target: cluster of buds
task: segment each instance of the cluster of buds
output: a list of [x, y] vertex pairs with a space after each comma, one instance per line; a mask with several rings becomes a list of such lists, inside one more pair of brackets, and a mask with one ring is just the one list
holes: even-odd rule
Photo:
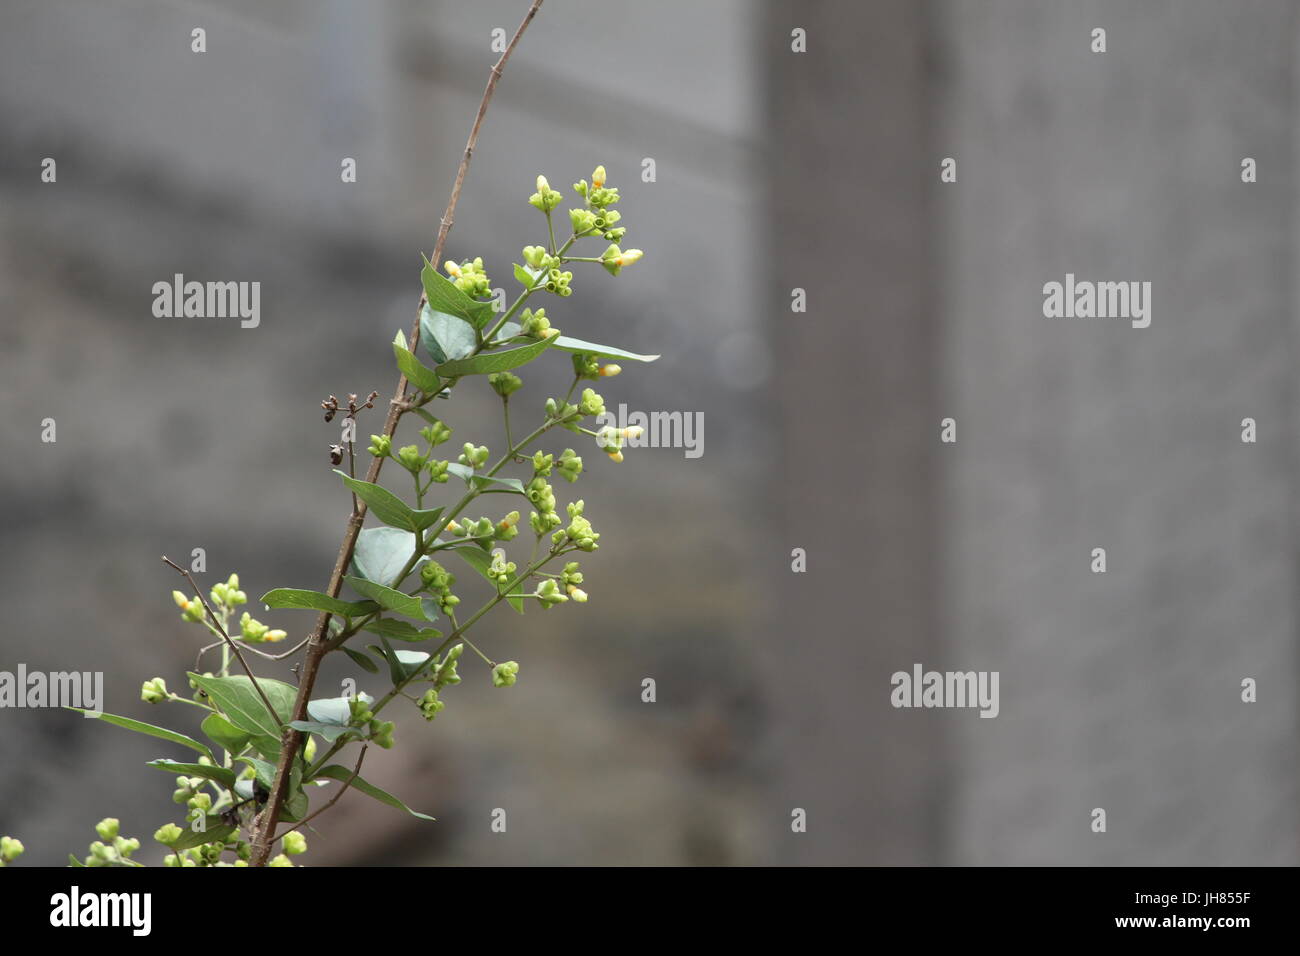
[[155, 704], [167, 701], [170, 696], [164, 681], [160, 676], [143, 683], [141, 693], [141, 700], [147, 703]]
[[574, 208], [569, 211], [575, 237], [600, 237], [613, 242], [622, 237], [626, 231], [625, 227], [618, 227], [614, 225], [621, 220], [621, 214], [615, 209], [596, 209]]
[[445, 612], [459, 604], [459, 599], [451, 590], [455, 584], [455, 576], [435, 561], [428, 561], [420, 567], [420, 576], [425, 590], [431, 594], [441, 609]]
[[556, 511], [556, 500], [552, 486], [540, 475], [536, 475], [525, 488], [526, 495], [537, 510], [530, 515], [530, 524], [535, 534], [539, 536], [559, 526], [562, 522]]
[[139, 839], [122, 837], [119, 833], [121, 823], [115, 818], [105, 818], [98, 823], [95, 828], [100, 839], [90, 843], [89, 854], [83, 861], [86, 867], [96, 867], [132, 865], [131, 855], [141, 847]]
[[431, 423], [420, 429], [419, 434], [433, 447], [446, 442], [452, 435], [453, 429], [440, 420], [436, 419]]
[[507, 661], [494, 665], [492, 672], [492, 682], [495, 687], [507, 687], [516, 684], [519, 665], [517, 661]]
[[505, 515], [496, 525], [494, 536], [495, 540], [508, 541], [512, 540], [519, 535], [518, 523], [520, 516], [520, 512], [516, 510]]
[[175, 602], [182, 612], [182, 620], [188, 622], [199, 622], [204, 619], [206, 612], [202, 603], [197, 596], [193, 598], [187, 598], [182, 592], [174, 590], [172, 595]]
[[209, 593], [213, 604], [226, 607], [233, 610], [237, 606], [247, 603], [246, 593], [239, 589], [239, 579], [237, 574], [232, 573], [226, 582], [215, 584]]
[[529, 199], [529, 203], [544, 213], [549, 213], [557, 207], [563, 199], [562, 194], [552, 188], [544, 175], [538, 175], [536, 182], [537, 191]]
[[583, 582], [584, 577], [580, 569], [579, 561], [565, 563], [563, 572], [558, 576], [559, 586], [575, 601], [579, 603], [585, 603], [588, 599], [586, 592], [579, 587]]
[[584, 388], [578, 407], [580, 414], [584, 416], [599, 416], [605, 413], [606, 409], [602, 397], [591, 388]]
[[620, 199], [618, 188], [606, 186], [606, 171], [602, 164], [593, 171], [590, 188], [585, 180], [580, 181], [574, 184], [575, 191], [586, 199], [588, 206], [603, 210]]
[[495, 392], [503, 398], [507, 398], [523, 386], [522, 379], [510, 372], [506, 371], [488, 374], [488, 383]]
[[571, 295], [573, 290], [569, 287], [574, 274], [570, 271], [553, 268], [547, 273], [544, 287], [547, 292], [563, 297]]
[[445, 686], [461, 683], [461, 678], [457, 672], [457, 663], [464, 649], [464, 643], [458, 643], [448, 650], [441, 660], [433, 668], [430, 675], [430, 679], [435, 689], [439, 690]]
[[428, 721], [432, 721], [445, 706], [444, 702], [439, 699], [439, 693], [436, 688], [428, 688], [419, 700], [418, 705], [422, 716]]
[[491, 561], [486, 572], [488, 579], [493, 582], [499, 591], [509, 585], [515, 578], [517, 567], [515, 562], [507, 561], [504, 552], [499, 549], [493, 552]]
[[595, 436], [598, 446], [602, 448], [613, 462], [622, 462], [624, 457], [621, 449], [627, 440], [640, 438], [644, 433], [644, 428], [640, 426], [631, 426], [624, 428], [619, 428], [612, 426], [604, 426], [596, 432]]
[[537, 598], [543, 609], [548, 609], [555, 604], [567, 602], [569, 598], [553, 578], [545, 578], [534, 592], [533, 596]]
[[552, 328], [543, 308], [535, 310], [525, 308], [521, 315], [521, 334], [537, 339], [547, 338], [559, 334], [557, 330]]
[[491, 294], [490, 281], [484, 267], [483, 258], [477, 257], [471, 261], [457, 262], [450, 260], [445, 261], [443, 267], [455, 286], [473, 299]]
[[485, 446], [475, 446], [468, 442], [463, 445], [463, 451], [458, 460], [461, 464], [476, 469], [482, 467], [487, 461], [489, 457], [489, 449]]
[[617, 244], [611, 244], [602, 255], [601, 262], [604, 268], [612, 275], [618, 275], [622, 268], [634, 264], [643, 257], [643, 252], [639, 249], [621, 250]]
[[391, 456], [392, 442], [390, 437], [386, 435], [371, 435], [368, 451], [372, 456], [380, 458], [386, 458]]
[[588, 552], [595, 551], [598, 547], [597, 542], [600, 536], [594, 529], [589, 520], [583, 516], [585, 502], [580, 499], [567, 505], [567, 512], [570, 518], [568, 527], [555, 533], [552, 539], [554, 544], [558, 546], [570, 540], [576, 548]]
[[452, 519], [447, 525], [447, 530], [455, 534], [459, 534], [467, 538], [476, 540], [483, 539], [492, 539], [498, 537], [498, 525], [487, 517], [482, 517], [476, 521], [467, 520], [463, 523]]
[[411, 444], [400, 448], [392, 457], [406, 470], [417, 475], [425, 469], [430, 457], [421, 453], [417, 445]]
[[245, 611], [240, 620], [240, 636], [243, 641], [250, 643], [277, 642], [286, 639], [287, 633], [282, 629], [272, 629], [252, 618], [249, 613]]
[[575, 374], [578, 378], [595, 380], [604, 377], [614, 377], [621, 373], [621, 366], [614, 364], [601, 364], [596, 355], [589, 353], [575, 353], [572, 357], [572, 362]]

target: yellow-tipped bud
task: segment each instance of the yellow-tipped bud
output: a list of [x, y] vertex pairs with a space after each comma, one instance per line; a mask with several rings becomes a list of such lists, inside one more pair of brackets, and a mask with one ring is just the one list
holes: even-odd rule
[[183, 593], [175, 589], [172, 593], [173, 598], [177, 606], [182, 610], [188, 609], [190, 601]]
[[623, 437], [631, 439], [638, 439], [643, 435], [645, 430], [642, 426], [631, 426], [621, 430]]
[[455, 262], [451, 260], [447, 260], [444, 264], [444, 270], [452, 277], [457, 278], [461, 276], [462, 272], [461, 267]]
[[622, 370], [620, 366], [616, 364], [608, 364], [601, 367], [599, 371], [599, 375], [605, 377], [611, 377], [619, 375]]
[[281, 629], [274, 629], [267, 632], [264, 636], [264, 641], [271, 642], [277, 642], [283, 640], [287, 637], [287, 633]]
[[611, 449], [607, 451], [607, 453], [610, 459], [616, 463], [621, 463], [624, 459], [623, 453], [617, 449]]
[[632, 249], [624, 252], [614, 260], [618, 266], [622, 267], [631, 265], [638, 261], [642, 258], [643, 254], [642, 250], [636, 249]]
[[604, 166], [602, 165], [596, 167], [592, 174], [592, 185], [598, 189], [604, 186], [606, 179], [606, 171]]
[[537, 191], [544, 194], [550, 188], [549, 183], [545, 176], [539, 174], [536, 181]]
[[561, 334], [559, 329], [553, 327], [545, 330], [542, 334], [544, 338], [551, 338]]
[[571, 584], [567, 589], [568, 593], [573, 600], [578, 603], [585, 603], [588, 599], [586, 592], [576, 586]]

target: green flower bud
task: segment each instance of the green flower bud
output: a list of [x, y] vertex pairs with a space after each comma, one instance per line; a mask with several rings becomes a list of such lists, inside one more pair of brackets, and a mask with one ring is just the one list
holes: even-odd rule
[[546, 454], [539, 450], [532, 456], [532, 461], [535, 477], [542, 477], [550, 475], [554, 459], [554, 455]]
[[602, 397], [591, 388], [584, 388], [581, 400], [578, 407], [580, 413], [584, 416], [598, 416], [605, 413], [605, 406]]
[[463, 452], [458, 459], [460, 463], [476, 469], [486, 464], [489, 454], [489, 449], [485, 446], [480, 446], [476, 447], [471, 443], [466, 442], [463, 447]]
[[370, 435], [370, 444], [368, 450], [371, 455], [375, 457], [385, 458], [391, 456], [391, 449], [392, 445], [390, 437], [385, 435]]
[[128, 857], [134, 852], [140, 848], [140, 840], [133, 838], [126, 838], [119, 836], [113, 840], [114, 849], [123, 857]]
[[583, 461], [581, 457], [576, 455], [573, 449], [565, 449], [556, 465], [561, 476], [571, 483], [576, 482], [583, 469]]
[[373, 742], [382, 748], [387, 749], [391, 749], [394, 745], [394, 739], [393, 735], [395, 728], [395, 723], [390, 721], [378, 722], [373, 731]]
[[212, 803], [212, 799], [210, 794], [206, 792], [198, 792], [193, 795], [187, 803], [188, 807], [192, 810], [201, 812], [205, 812], [210, 809]]
[[299, 831], [294, 830], [285, 834], [282, 839], [282, 846], [285, 853], [291, 856], [305, 853], [307, 849], [307, 842], [304, 835]]
[[418, 473], [424, 468], [427, 458], [420, 453], [417, 445], [407, 445], [398, 450], [396, 459], [403, 467], [414, 474]]
[[543, 212], [549, 212], [555, 209], [563, 199], [562, 194], [550, 187], [545, 177], [540, 175], [537, 179], [537, 191], [529, 199], [529, 203]]
[[489, 384], [502, 398], [507, 397], [522, 387], [522, 380], [509, 371], [489, 374], [488, 379]]
[[171, 846], [180, 839], [184, 832], [180, 827], [173, 823], [168, 823], [156, 831], [152, 837], [155, 841], [166, 846]]
[[551, 325], [543, 307], [535, 311], [526, 308], [521, 315], [521, 334], [538, 339], [548, 337], [551, 331]]
[[435, 446], [444, 443], [451, 437], [453, 429], [440, 420], [439, 419], [421, 429], [419, 433], [431, 446]]
[[267, 863], [268, 867], [293, 867], [294, 865], [291, 861], [288, 856], [282, 853], [272, 859]]
[[580, 237], [596, 233], [596, 215], [589, 210], [581, 208], [571, 208], [569, 212], [574, 235]]
[[492, 671], [492, 682], [495, 687], [505, 687], [515, 685], [520, 665], [515, 661], [506, 661], [495, 666]]
[[95, 829], [100, 838], [105, 841], [112, 841], [118, 836], [120, 825], [120, 821], [115, 818], [105, 818], [95, 825]]
[[428, 721], [434, 720], [438, 713], [443, 709], [445, 705], [439, 698], [438, 692], [436, 688], [431, 688], [420, 698], [419, 705], [422, 716]]
[[534, 593], [543, 609], [548, 609], [554, 605], [568, 601], [568, 596], [562, 592], [555, 579], [547, 578], [537, 588]]
[[7, 864], [12, 862], [24, 853], [25, 849], [23, 845], [18, 839], [6, 836], [0, 837], [0, 861]]
[[141, 693], [142, 701], [153, 704], [164, 702], [170, 697], [164, 681], [160, 676], [143, 683]]

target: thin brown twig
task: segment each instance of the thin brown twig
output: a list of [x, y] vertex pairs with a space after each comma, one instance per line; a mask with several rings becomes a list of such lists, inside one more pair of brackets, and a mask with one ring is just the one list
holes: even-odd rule
[[202, 590], [189, 572], [172, 561], [164, 555], [161, 559], [185, 578], [195, 590], [198, 599], [211, 619], [214, 627], [233, 652], [268, 711], [277, 727], [281, 726], [281, 719], [249, 667], [240, 649], [229, 636], [218, 617], [203, 596]]
[[343, 784], [339, 790], [328, 802], [296, 824], [278, 835], [279, 838], [304, 826], [313, 819], [332, 807], [343, 795], [349, 788], [358, 776], [365, 755], [369, 744], [363, 744], [357, 762], [351, 775]]
[[[456, 176], [446, 209], [442, 218], [431, 261], [436, 264], [440, 259], [454, 218], [454, 214], [486, 111], [506, 63], [542, 4], [542, 0], [534, 0], [497, 63], [492, 68]], [[264, 866], [269, 858], [279, 814], [287, 795], [292, 760], [302, 740], [301, 733], [286, 725], [282, 738], [276, 775], [267, 805], [253, 839], [250, 866]], [[322, 612], [309, 642], [294, 708], [293, 720], [303, 720], [322, 660], [329, 648], [325, 638], [331, 614]], [[356, 502], [348, 520], [326, 593], [337, 597], [366, 514], [365, 502]], [[395, 397], [390, 404], [383, 434], [391, 438], [403, 413], [407, 394], [407, 380], [404, 374], [399, 376]], [[418, 344], [421, 314], [426, 298], [422, 291], [409, 340], [411, 350]], [[379, 476], [384, 458], [374, 457], [364, 479], [373, 484]]]

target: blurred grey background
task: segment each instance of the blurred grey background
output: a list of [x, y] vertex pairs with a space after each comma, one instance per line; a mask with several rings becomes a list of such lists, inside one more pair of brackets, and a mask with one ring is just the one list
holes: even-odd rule
[[[487, 117], [446, 253], [484, 258], [498, 286], [542, 222], [525, 201], [539, 171], [562, 190], [603, 161], [642, 262], [617, 278], [576, 270], [574, 297], [545, 304], [564, 332], [665, 356], [600, 386], [608, 405], [705, 413], [704, 456], [641, 448], [616, 467], [588, 448], [579, 493], [604, 536], [586, 569], [590, 604], [486, 619], [477, 639], [497, 658], [521, 660], [521, 683], [503, 693], [472, 665], [433, 725], [403, 712], [395, 751], [370, 753], [364, 775], [440, 821], [420, 824], [354, 794], [330, 812], [306, 862], [422, 864], [1294, 864], [1300, 861], [1297, 797], [1296, 405], [1297, 5], [1277, 0], [1238, 2], [607, 2], [547, 0], [509, 65]], [[138, 701], [140, 681], [158, 674], [180, 688], [197, 640], [168, 597], [179, 581], [157, 558], [206, 548], [211, 579], [238, 569], [247, 591], [325, 585], [349, 505], [325, 456], [337, 433], [316, 407], [328, 393], [393, 391], [391, 336], [413, 318], [421, 251], [428, 253], [490, 64], [493, 29], [514, 33], [525, 1], [7, 0], [0, 14], [0, 488], [6, 506], [0, 562], [0, 669], [104, 670], [107, 711], [185, 724]], [[142, 766], [167, 747], [60, 711], [0, 711], [0, 831], [23, 838], [32, 864], [82, 853], [105, 814], [143, 838], [176, 814], [169, 779]], [[1065, 277], [1153, 282], [1153, 324], [1043, 318], [1041, 288]], [[890, 674], [913, 667], [1000, 672], [1001, 714], [891, 708]], [[261, 281], [262, 323], [152, 317], [152, 284], [179, 272], [191, 279]], [[496, 399], [483, 387], [457, 390], [454, 439], [500, 446]], [[517, 408], [565, 387], [558, 361], [551, 381], [533, 371]], [[300, 637], [311, 615], [285, 611], [261, 616]], [[347, 661], [327, 668], [323, 687], [357, 672]], [[341, 158], [357, 159], [358, 183], [340, 183]], [[57, 159], [58, 183], [40, 182], [42, 158]], [[1240, 442], [1244, 417], [1258, 420], [1259, 442]], [[957, 183], [939, 181], [944, 157], [957, 159]], [[807, 549], [807, 572], [791, 573], [791, 549]], [[1107, 549], [1107, 574], [1089, 571], [1095, 547]], [[1258, 182], [1241, 182], [1242, 158], [1258, 161]], [[1258, 680], [1258, 702], [1241, 702], [1242, 679]], [[807, 290], [807, 313], [790, 311], [792, 288]], [[945, 417], [957, 420], [957, 443], [939, 442]], [[202, 26], [208, 52], [191, 53], [190, 30]], [[39, 441], [45, 417], [57, 420], [57, 443]], [[644, 677], [657, 680], [657, 703], [640, 701]], [[489, 828], [496, 807], [508, 810], [507, 834]], [[792, 809], [807, 811], [807, 833], [791, 832]], [[1089, 829], [1096, 807], [1107, 810], [1107, 833]], [[1107, 30], [1107, 52], [1089, 50], [1096, 27]]]

